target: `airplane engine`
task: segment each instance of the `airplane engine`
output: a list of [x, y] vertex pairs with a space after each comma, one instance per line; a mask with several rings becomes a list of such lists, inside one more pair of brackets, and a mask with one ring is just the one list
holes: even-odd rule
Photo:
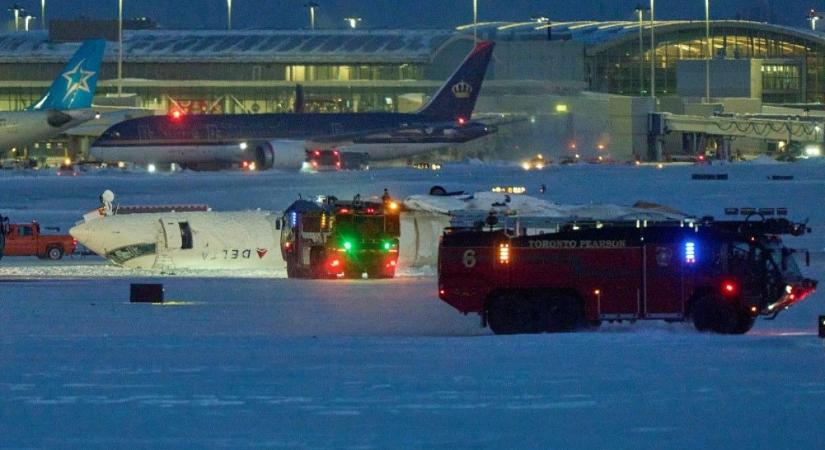
[[258, 167], [262, 170], [267, 170], [272, 168], [274, 163], [274, 151], [271, 145], [266, 144], [268, 145], [256, 145], [254, 149], [255, 155], [255, 160]]
[[259, 163], [262, 159], [265, 164], [261, 165], [262, 168], [271, 168], [283, 170], [297, 170], [301, 169], [306, 158], [305, 142], [292, 140], [273, 140], [255, 143], [254, 148], [255, 156]]

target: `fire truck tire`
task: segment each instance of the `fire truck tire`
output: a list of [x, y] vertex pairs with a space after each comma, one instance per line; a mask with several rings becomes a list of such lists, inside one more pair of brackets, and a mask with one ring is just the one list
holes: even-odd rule
[[694, 326], [698, 331], [710, 331], [722, 334], [743, 334], [750, 330], [753, 325], [753, 319], [747, 316], [734, 305], [717, 295], [709, 294], [701, 297], [694, 302], [692, 309], [692, 315]]
[[499, 293], [492, 296], [489, 301], [487, 314], [489, 327], [496, 334], [526, 334], [542, 332], [541, 321], [542, 311], [538, 304], [527, 296], [516, 293]]
[[582, 303], [577, 299], [568, 295], [558, 295], [550, 298], [544, 303], [546, 318], [545, 322], [546, 326], [545, 331], [553, 333], [558, 332], [569, 332], [584, 324], [584, 311]]
[[63, 249], [59, 247], [55, 246], [47, 249], [47, 253], [46, 254], [49, 260], [59, 260], [62, 258], [63, 254]]

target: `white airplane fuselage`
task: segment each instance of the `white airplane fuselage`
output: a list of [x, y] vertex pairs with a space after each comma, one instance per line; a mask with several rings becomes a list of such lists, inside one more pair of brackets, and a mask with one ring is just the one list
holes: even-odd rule
[[258, 211], [215, 213], [217, 212], [174, 212], [126, 214], [88, 218], [71, 229], [70, 233], [81, 245], [119, 265], [130, 268], [171, 270], [176, 269], [285, 269], [286, 265], [280, 253], [280, 214]]
[[[280, 251], [280, 238], [283, 222], [280, 214], [260, 211], [236, 212], [204, 212], [173, 212], [128, 214], [101, 216], [94, 213], [71, 229], [70, 233], [78, 242], [97, 254], [121, 266], [137, 269], [174, 270], [212, 270], [257, 269], [285, 270], [286, 266]], [[439, 236], [449, 224], [449, 216], [425, 211], [409, 211], [401, 213], [401, 231], [399, 257], [399, 268], [431, 266], [437, 263], [437, 249]], [[192, 248], [184, 248], [187, 240]], [[182, 222], [186, 224], [188, 231], [181, 227]]]
[[52, 110], [46, 111], [22, 111], [0, 112], [0, 150], [9, 150], [15, 148], [20, 148], [35, 142], [48, 140], [57, 136], [67, 130], [94, 118], [96, 113], [88, 108], [79, 110], [57, 111]]

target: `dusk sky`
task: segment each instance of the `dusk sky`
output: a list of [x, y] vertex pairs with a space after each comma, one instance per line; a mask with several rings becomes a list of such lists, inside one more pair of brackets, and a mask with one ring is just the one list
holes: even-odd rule
[[[341, 28], [345, 25], [343, 18], [349, 15], [362, 16], [364, 26], [376, 28], [445, 28], [472, 21], [472, 0], [428, 0], [406, 1], [374, 0], [315, 0], [320, 6], [317, 19], [319, 28]], [[633, 10], [638, 3], [648, 4], [649, 0], [590, 0], [572, 1], [550, 0], [479, 0], [479, 20], [523, 20], [536, 15], [543, 15], [555, 20], [588, 19], [613, 20], [633, 18]], [[165, 28], [220, 28], [226, 25], [226, 0], [124, 0], [125, 16], [146, 16], [156, 20]], [[825, 1], [815, 0], [711, 0], [711, 14], [718, 18], [747, 18], [802, 27], [806, 25], [805, 16], [807, 11], [817, 6], [825, 11]], [[306, 0], [233, 0], [234, 28], [296, 28], [307, 27]], [[115, 17], [117, 13], [117, 0], [47, 0], [47, 18], [74, 18], [80, 16], [100, 18]], [[657, 0], [656, 5], [657, 18], [702, 18], [704, 14], [704, 2], [700, 0]], [[31, 8], [35, 15], [39, 15], [40, 0], [17, 0], [18, 5]], [[4, 1], [2, 10], [7, 20], [10, 13], [5, 9], [16, 2]]]

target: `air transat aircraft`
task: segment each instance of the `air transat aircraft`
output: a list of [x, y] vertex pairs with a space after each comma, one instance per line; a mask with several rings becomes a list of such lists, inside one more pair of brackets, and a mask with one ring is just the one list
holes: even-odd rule
[[25, 110], [0, 113], [0, 152], [14, 148], [18, 148], [36, 142], [50, 139], [75, 126], [94, 118], [95, 112], [90, 109], [94, 95], [105, 45], [105, 40], [90, 40], [84, 42], [74, 55], [58, 77], [54, 80], [46, 94], [37, 102]]
[[300, 169], [305, 161], [307, 150], [334, 149], [344, 152], [366, 152], [372, 161], [401, 158], [453, 144], [463, 143], [495, 132], [492, 127], [470, 120], [494, 46], [494, 42], [480, 42], [433, 98], [416, 113], [289, 113], [222, 115], [168, 115], [144, 117], [125, 121], [111, 127], [93, 144], [89, 154], [103, 162], [127, 162], [144, 165], [167, 165], [173, 163], [197, 170], [220, 169], [246, 161], [255, 162], [258, 168]]

